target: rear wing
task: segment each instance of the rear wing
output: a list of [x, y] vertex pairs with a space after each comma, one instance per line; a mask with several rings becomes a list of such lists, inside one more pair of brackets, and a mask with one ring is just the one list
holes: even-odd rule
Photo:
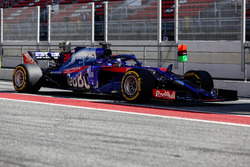
[[33, 52], [29, 51], [23, 54], [24, 65], [25, 64], [35, 64], [39, 63], [36, 61], [41, 60], [58, 60], [58, 59], [60, 55], [59, 53], [53, 52], [45, 52], [37, 51]]
[[60, 56], [59, 53], [53, 52], [47, 52], [35, 51], [34, 54], [34, 58], [35, 56], [36, 60], [52, 60], [56, 59], [56, 61], [59, 57]]

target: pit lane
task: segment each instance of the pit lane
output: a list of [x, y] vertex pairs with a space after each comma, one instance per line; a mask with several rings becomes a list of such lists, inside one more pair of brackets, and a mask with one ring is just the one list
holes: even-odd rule
[[[244, 115], [250, 115], [250, 98], [239, 97], [239, 100], [235, 101], [217, 102], [188, 102], [182, 101], [176, 102], [168, 101], [162, 102], [164, 101], [153, 100], [144, 104], [135, 104], [127, 103], [122, 97], [118, 96], [98, 94], [75, 92], [64, 90], [50, 88], [46, 88], [42, 87], [40, 91], [36, 94], [38, 95], [51, 97], [55, 97], [73, 99], [77, 99], [103, 103], [118, 104], [124, 105], [139, 106], [167, 109], [174, 109], [192, 111], [202, 112], [215, 113], [227, 114]], [[0, 80], [0, 92], [16, 93], [13, 87], [12, 82]]]
[[178, 102], [153, 100], [147, 103], [143, 104], [132, 104], [124, 101], [122, 97], [118, 96], [77, 92], [56, 89], [46, 88], [42, 88], [36, 95], [28, 94], [20, 94], [16, 93], [12, 87], [11, 82], [6, 81], [2, 81], [1, 84], [7, 86], [7, 88], [2, 88], [2, 90], [11, 90], [9, 91], [4, 91], [0, 92], [0, 97], [15, 100], [23, 100], [50, 104], [59, 105], [65, 105], [73, 107], [79, 107], [113, 111], [118, 112], [124, 112], [138, 114], [143, 114], [159, 116], [164, 116], [182, 118], [202, 120], [207, 121], [211, 121], [224, 123], [243, 124], [250, 125], [249, 115], [250, 99], [245, 98], [241, 98], [237, 101], [223, 102], [186, 102], [182, 101]]
[[1, 82], [0, 92], [14, 96], [17, 95], [33, 97], [28, 102], [24, 100], [12, 100], [0, 99], [0, 125], [0, 148], [1, 152], [0, 157], [0, 166], [167, 166], [209, 166], [248, 166], [250, 162], [250, 130], [249, 126], [241, 126], [233, 124], [226, 124], [202, 121], [196, 121], [188, 119], [176, 119], [172, 117], [163, 117], [134, 114], [130, 114], [123, 112], [110, 112], [106, 110], [80, 107], [71, 107], [64, 105], [51, 105], [47, 103], [29, 102], [36, 97], [41, 98], [80, 101], [95, 103], [106, 105], [118, 105], [121, 109], [127, 106], [134, 108], [140, 107], [158, 109], [184, 111], [196, 114], [203, 113], [211, 114], [215, 113], [249, 117], [249, 109], [250, 103], [249, 99], [243, 99], [233, 102], [199, 103], [164, 103], [156, 101], [141, 105], [129, 105], [122, 99], [118, 97], [99, 95], [76, 93], [54, 89], [42, 88], [38, 95], [15, 94], [11, 82]]

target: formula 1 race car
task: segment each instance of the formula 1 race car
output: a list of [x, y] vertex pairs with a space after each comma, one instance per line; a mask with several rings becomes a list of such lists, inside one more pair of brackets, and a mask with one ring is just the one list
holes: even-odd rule
[[[141, 62], [138, 61], [134, 55], [127, 55], [123, 54], [119, 55], [113, 55], [109, 44], [105, 43], [102, 43], [102, 47], [98, 48], [88, 47], [77, 47], [67, 52], [56, 53], [54, 52], [28, 52], [23, 54], [24, 64], [21, 64], [16, 67], [13, 73], [13, 84], [16, 91], [20, 92], [35, 93], [42, 87], [40, 86], [53, 87], [77, 91], [86, 91], [94, 93], [103, 93], [107, 94], [118, 93], [122, 95], [127, 101], [135, 103], [142, 103], [154, 98], [169, 100], [207, 101], [214, 101], [237, 100], [237, 92], [230, 90], [214, 89], [213, 79], [208, 72], [199, 70], [198, 71], [194, 70], [186, 72], [184, 75], [178, 75], [172, 72], [172, 65], [166, 68], [143, 67]], [[37, 63], [41, 60], [54, 61], [54, 65], [43, 68]]]

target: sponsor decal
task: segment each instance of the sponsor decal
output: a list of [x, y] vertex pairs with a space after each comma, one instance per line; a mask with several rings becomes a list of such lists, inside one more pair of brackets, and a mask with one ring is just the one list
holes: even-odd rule
[[69, 53], [65, 54], [64, 55], [63, 62], [65, 63], [71, 56], [71, 54]]
[[[80, 72], [79, 74], [72, 76], [71, 75], [73, 74], [67, 74], [67, 81], [69, 86], [72, 87], [77, 88], [81, 88], [90, 89], [91, 87], [88, 76], [85, 73], [85, 75]], [[98, 88], [99, 86], [98, 82], [96, 82], [96, 85], [93, 85], [93, 88]]]
[[62, 74], [62, 72], [60, 71], [51, 71], [50, 74]]
[[88, 80], [90, 85], [97, 85], [98, 81], [98, 67], [94, 66], [89, 66], [89, 68], [87, 70], [88, 76]]
[[67, 64], [66, 63], [64, 67], [69, 68], [76, 64], [80, 64], [78, 63], [83, 62], [81, 63], [86, 62], [87, 59], [92, 58], [96, 58], [96, 48], [84, 48], [80, 50], [75, 53]]
[[28, 53], [24, 53], [23, 56], [24, 64], [37, 64]]
[[130, 69], [132, 68], [122, 67], [115, 67], [107, 66], [103, 66], [103, 71], [107, 71], [119, 73], [125, 73]]
[[159, 68], [161, 71], [166, 72], [167, 70], [167, 68]]
[[35, 52], [35, 54], [34, 52], [35, 56], [45, 56], [44, 52]]
[[[52, 52], [42, 52], [36, 51], [35, 53], [34, 51], [34, 56], [35, 54], [36, 59], [43, 60], [50, 59], [50, 57], [51, 55], [51, 57], [55, 58], [53, 59], [58, 59], [60, 55], [58, 54], [60, 53]], [[50, 54], [50, 56], [49, 57], [48, 54]]]
[[70, 74], [67, 74], [68, 85], [71, 87], [79, 88], [83, 88], [90, 89], [90, 85], [88, 83], [87, 77], [83, 75], [82, 74], [81, 72], [78, 76], [72, 77], [71, 78]]
[[172, 100], [175, 99], [176, 99], [176, 91], [167, 90], [153, 89], [153, 96], [157, 98], [168, 99]]
[[87, 66], [82, 66], [80, 67], [75, 67], [63, 70], [63, 74], [73, 73], [81, 71], [89, 67]]

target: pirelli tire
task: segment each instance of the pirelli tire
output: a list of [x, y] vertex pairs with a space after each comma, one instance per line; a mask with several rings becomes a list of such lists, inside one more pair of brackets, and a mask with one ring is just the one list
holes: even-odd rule
[[34, 93], [38, 92], [41, 87], [41, 79], [43, 74], [39, 66], [35, 64], [19, 64], [15, 69], [13, 73], [13, 77], [12, 80], [15, 90], [21, 93]]
[[156, 82], [154, 78], [151, 73], [147, 70], [143, 69], [131, 69], [125, 73], [122, 79], [121, 85], [121, 89], [123, 97], [129, 102], [136, 103], [143, 103], [151, 99], [153, 95], [152, 91], [155, 86]]
[[210, 74], [206, 71], [200, 70], [193, 70], [186, 72], [184, 76], [184, 79], [188, 80], [193, 83], [205, 90], [209, 92], [211, 92], [211, 91], [214, 87], [214, 83], [212, 78]]

